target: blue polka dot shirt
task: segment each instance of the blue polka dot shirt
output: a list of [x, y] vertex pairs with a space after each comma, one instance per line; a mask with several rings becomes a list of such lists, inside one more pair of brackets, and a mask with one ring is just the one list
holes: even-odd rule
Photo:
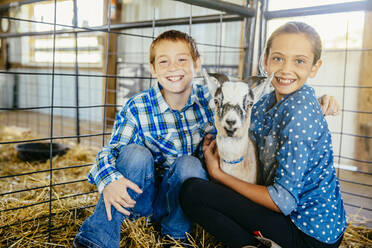
[[268, 190], [272, 199], [284, 215], [288, 215], [293, 222], [302, 232], [322, 242], [333, 244], [338, 240], [346, 228], [346, 222], [344, 206], [340, 191], [340, 186], [333, 163], [333, 153], [331, 136], [327, 124], [313, 90], [310, 86], [305, 85], [295, 92], [285, 96], [276, 104], [275, 92], [265, 95], [252, 107], [251, 128], [251, 135], [258, 148], [260, 166], [263, 168], [261, 183], [268, 186]]

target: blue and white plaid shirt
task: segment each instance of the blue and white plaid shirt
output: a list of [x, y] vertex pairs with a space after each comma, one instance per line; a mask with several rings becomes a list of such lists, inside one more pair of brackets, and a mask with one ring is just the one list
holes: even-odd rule
[[88, 174], [88, 179], [90, 183], [96, 183], [99, 193], [110, 183], [124, 176], [116, 170], [115, 163], [117, 158], [122, 147], [129, 144], [134, 143], [145, 146], [152, 152], [156, 166], [161, 166], [168, 167], [172, 165], [177, 158], [186, 155], [192, 155], [200, 157], [202, 154], [200, 147], [201, 141], [207, 133], [215, 132], [213, 116], [213, 105], [207, 86], [193, 83], [192, 92], [187, 103], [181, 111], [171, 109], [164, 99], [161, 93], [161, 86], [157, 84], [149, 89], [141, 92], [137, 94], [128, 100], [122, 109], [117, 115], [110, 141], [97, 155], [95, 163]]

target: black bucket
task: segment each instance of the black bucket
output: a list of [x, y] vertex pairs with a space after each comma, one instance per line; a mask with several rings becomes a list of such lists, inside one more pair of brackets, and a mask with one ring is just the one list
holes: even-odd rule
[[[39, 161], [44, 162], [50, 158], [50, 143], [26, 143], [24, 144], [20, 144], [15, 147], [16, 151], [17, 149], [17, 154], [20, 159], [24, 161]], [[59, 143], [52, 143], [52, 155], [53, 157], [57, 155], [62, 155], [66, 153], [68, 149], [69, 148], [64, 145]]]

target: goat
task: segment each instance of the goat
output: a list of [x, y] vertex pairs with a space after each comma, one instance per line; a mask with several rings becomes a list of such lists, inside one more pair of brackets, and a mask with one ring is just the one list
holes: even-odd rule
[[[213, 98], [215, 106], [215, 111], [214, 118], [217, 131], [216, 141], [220, 158], [220, 166], [223, 171], [244, 181], [255, 184], [258, 182], [258, 162], [256, 146], [249, 135], [251, 109], [253, 104], [263, 93], [270, 84], [266, 83], [258, 83], [267, 77], [254, 76], [250, 77], [246, 80], [231, 80], [224, 74], [207, 73], [203, 68], [202, 73], [204, 78], [207, 83], [209, 91]], [[259, 84], [252, 90], [250, 85]]]
[[[209, 74], [204, 70], [202, 70], [203, 76], [208, 85], [208, 89], [213, 97], [215, 108], [214, 120], [217, 131], [216, 141], [220, 159], [220, 166], [223, 171], [244, 181], [255, 184], [262, 179], [259, 179], [258, 158], [256, 146], [249, 134], [251, 111], [253, 104], [264, 94], [268, 91], [271, 84], [272, 76], [265, 81], [265, 83], [257, 84], [267, 78], [266, 77], [254, 76], [250, 77], [246, 80], [230, 80], [225, 74]], [[272, 240], [263, 237], [259, 231], [256, 237], [260, 245], [256, 247], [261, 247], [282, 248]], [[252, 89], [251, 86], [257, 83], [256, 87]], [[243, 246], [247, 248], [256, 246]]]

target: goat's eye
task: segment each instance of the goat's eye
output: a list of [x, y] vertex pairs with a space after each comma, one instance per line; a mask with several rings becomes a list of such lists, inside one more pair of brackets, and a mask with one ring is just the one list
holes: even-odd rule
[[217, 107], [219, 104], [218, 98], [217, 100], [215, 97], [214, 102]]
[[253, 102], [248, 102], [246, 105], [246, 111], [248, 111], [248, 109], [252, 108], [253, 104]]

